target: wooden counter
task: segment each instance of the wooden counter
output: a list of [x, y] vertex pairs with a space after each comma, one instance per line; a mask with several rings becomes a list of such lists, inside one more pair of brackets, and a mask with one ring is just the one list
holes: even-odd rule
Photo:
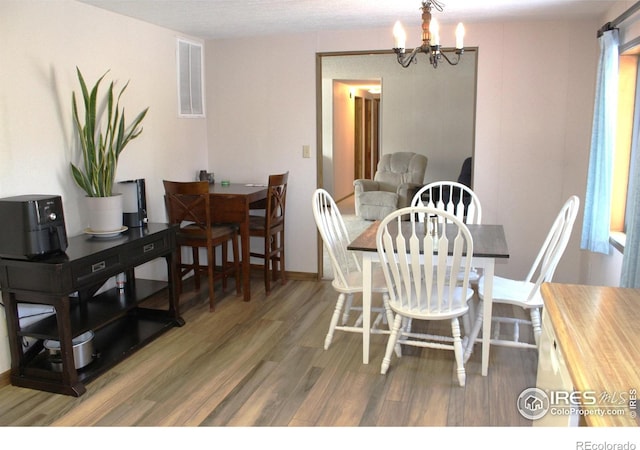
[[[637, 410], [632, 411], [627, 407], [631, 390], [640, 390], [640, 289], [632, 289], [551, 283], [544, 283], [541, 288], [545, 307], [553, 325], [561, 351], [564, 356], [576, 392], [595, 391], [599, 397], [601, 393], [613, 394], [626, 396], [624, 415], [614, 416], [585, 415], [585, 419], [588, 426], [640, 426], [640, 421], [637, 416]], [[614, 404], [600, 401], [599, 405]]]

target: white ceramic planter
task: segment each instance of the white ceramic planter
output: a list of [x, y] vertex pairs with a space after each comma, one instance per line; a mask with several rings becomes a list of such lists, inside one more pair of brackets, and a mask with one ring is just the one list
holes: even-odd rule
[[86, 197], [88, 229], [92, 232], [96, 232], [100, 233], [107, 232], [116, 232], [122, 230], [123, 220], [123, 201], [121, 193], [110, 197]]

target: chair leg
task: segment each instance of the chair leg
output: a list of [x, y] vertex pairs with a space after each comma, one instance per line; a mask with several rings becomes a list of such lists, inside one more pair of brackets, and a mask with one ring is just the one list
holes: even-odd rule
[[457, 318], [451, 319], [451, 324], [453, 339], [453, 344], [455, 356], [457, 367], [457, 376], [460, 386], [465, 386], [466, 379], [466, 375], [464, 366], [463, 355], [463, 347], [462, 343], [460, 327], [459, 322]]
[[272, 236], [266, 236], [264, 246], [264, 260], [263, 273], [265, 288], [266, 295], [270, 295], [271, 290], [270, 269], [272, 261], [270, 252]]
[[222, 251], [221, 250], [222, 256], [221, 266], [222, 274], [222, 287], [224, 293], [227, 287], [228, 275], [227, 271], [228, 259], [228, 242], [225, 242], [221, 245]]
[[279, 234], [279, 240], [280, 238], [279, 244], [280, 248], [278, 262], [279, 260], [280, 281], [282, 285], [285, 285], [287, 281], [286, 277], [285, 264], [285, 242], [284, 229]]
[[208, 247], [207, 262], [207, 266], [209, 293], [209, 306], [210, 312], [213, 312], [215, 308], [214, 290], [215, 286], [214, 272], [215, 270], [214, 249]]
[[346, 294], [340, 293], [337, 300], [330, 324], [330, 326], [324, 342], [324, 349], [327, 350], [331, 344], [335, 329], [337, 325], [346, 298], [353, 296], [351, 295], [347, 296]]
[[182, 247], [178, 246], [178, 248], [176, 254], [177, 279], [177, 290], [178, 296], [180, 296], [183, 290], [183, 279], [182, 281], [183, 276], [182, 269], [183, 271], [182, 264], [182, 260], [181, 253]]
[[[394, 321], [393, 311], [391, 309], [389, 305], [389, 297], [388, 293], [383, 293], [382, 296], [383, 302], [383, 306], [385, 311], [387, 324], [391, 332]], [[397, 357], [402, 357], [401, 347], [398, 340], [394, 348], [396, 353]]]
[[400, 335], [400, 331], [402, 324], [402, 317], [397, 313], [393, 322], [392, 330], [389, 336], [384, 357], [381, 366], [381, 374], [386, 374], [390, 365], [391, 355], [394, 350], [396, 346], [397, 341]]
[[534, 337], [536, 346], [539, 347], [540, 338], [542, 333], [541, 324], [540, 308], [534, 308], [530, 310], [530, 314]]
[[232, 249], [234, 261], [235, 282], [236, 286], [236, 292], [238, 295], [241, 294], [241, 278], [240, 257], [238, 241], [238, 234], [234, 233], [232, 245]]
[[462, 318], [463, 323], [463, 327], [465, 331], [465, 335], [468, 336], [471, 332], [472, 328], [471, 324], [471, 320], [470, 309]]
[[464, 355], [464, 361], [466, 362], [470, 357], [476, 340], [478, 336], [483, 323], [483, 300], [479, 300], [476, 310], [476, 319], [473, 328], [470, 333]]
[[200, 288], [200, 273], [199, 252], [199, 248], [195, 247], [192, 247], [192, 256], [194, 275], [194, 282], [195, 290], [199, 290]]
[[352, 306], [353, 296], [349, 296], [346, 302], [346, 304], [342, 312], [342, 325], [345, 325], [348, 321]]
[[278, 244], [278, 234], [271, 235], [269, 253], [270, 257], [269, 257], [271, 265], [270, 268], [271, 281], [275, 282], [278, 278], [280, 270], [279, 260], [279, 256], [277, 252]]

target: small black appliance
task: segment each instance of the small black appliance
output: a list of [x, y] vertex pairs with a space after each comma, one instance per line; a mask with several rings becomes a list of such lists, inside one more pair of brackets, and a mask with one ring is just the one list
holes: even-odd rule
[[56, 253], [61, 253], [66, 251], [68, 244], [61, 197], [54, 195], [39, 195], [35, 194], [10, 197], [0, 199], [0, 257], [11, 259], [32, 259]]
[[118, 188], [123, 197], [123, 224], [129, 228], [139, 228], [144, 226], [148, 223], [146, 200], [145, 179], [136, 179], [124, 181], [118, 183]]

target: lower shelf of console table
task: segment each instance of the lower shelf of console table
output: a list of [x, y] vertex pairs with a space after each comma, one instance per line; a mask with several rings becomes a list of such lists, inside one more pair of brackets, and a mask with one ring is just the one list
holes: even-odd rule
[[[84, 385], [110, 369], [127, 357], [173, 327], [182, 326], [184, 322], [161, 310], [136, 307], [127, 310], [120, 314], [114, 313], [115, 307], [101, 309], [112, 309], [113, 319], [94, 331], [93, 348], [93, 360], [83, 368], [77, 369], [77, 383], [73, 385], [65, 385], [63, 378], [63, 374], [57, 363], [52, 363], [48, 353], [43, 346], [43, 340], [39, 340], [24, 356], [23, 365], [17, 373], [12, 373], [11, 380], [13, 385], [76, 396], [82, 395], [85, 391]], [[117, 290], [113, 289], [98, 296], [94, 303], [106, 303], [105, 299], [115, 300], [116, 306], [119, 296]], [[35, 335], [46, 336], [56, 335], [50, 330], [41, 334], [32, 326], [20, 333], [30, 337]], [[55, 316], [36, 324], [42, 330], [55, 328]], [[135, 280], [138, 285], [155, 285], [158, 283], [147, 280]]]

